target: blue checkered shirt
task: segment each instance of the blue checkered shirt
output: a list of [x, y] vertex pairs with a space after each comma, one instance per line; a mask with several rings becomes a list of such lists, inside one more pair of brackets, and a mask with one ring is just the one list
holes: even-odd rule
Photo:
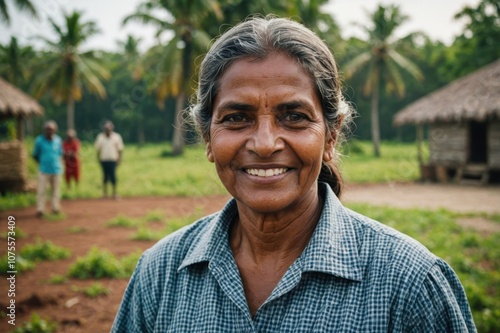
[[130, 281], [111, 331], [118, 332], [476, 332], [470, 309], [462, 286], [452, 269], [418, 242], [388, 227], [345, 208], [326, 184], [320, 184], [320, 190], [325, 199], [321, 217], [309, 244], [301, 255], [289, 268], [269, 297], [252, 318], [248, 308], [241, 279], [229, 245], [228, 230], [237, 213], [236, 203], [233, 199], [218, 213], [204, 218], [166, 237], [144, 253]]

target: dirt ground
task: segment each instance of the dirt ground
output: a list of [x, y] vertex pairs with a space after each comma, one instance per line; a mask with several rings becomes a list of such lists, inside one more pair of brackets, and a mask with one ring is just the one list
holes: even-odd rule
[[[68, 259], [60, 261], [38, 263], [34, 270], [17, 275], [15, 289], [16, 327], [28, 320], [33, 312], [58, 323], [58, 332], [108, 332], [127, 284], [127, 279], [103, 279], [98, 282], [111, 290], [110, 294], [92, 299], [75, 290], [75, 287], [89, 287], [95, 280], [69, 279], [66, 283], [55, 285], [46, 282], [55, 274], [66, 275], [69, 266], [79, 256], [85, 255], [93, 245], [112, 251], [118, 258], [140, 249], [144, 250], [154, 244], [152, 241], [135, 241], [129, 239], [135, 229], [116, 228], [110, 229], [105, 223], [120, 214], [132, 217], [141, 217], [151, 210], [163, 210], [167, 218], [190, 215], [194, 209], [202, 210], [205, 215], [219, 210], [229, 198], [227, 195], [199, 198], [125, 198], [119, 201], [107, 200], [81, 200], [63, 201], [63, 208], [66, 218], [60, 221], [42, 220], [35, 218], [35, 207], [0, 213], [0, 232], [6, 232], [8, 216], [14, 216], [17, 226], [29, 236], [15, 241], [17, 252], [25, 245], [33, 242], [38, 238], [51, 241], [56, 245], [72, 249], [72, 256]], [[462, 212], [484, 212], [490, 214], [500, 214], [500, 187], [466, 187], [418, 184], [378, 184], [349, 186], [343, 198], [344, 202], [363, 202], [378, 205], [387, 205], [405, 208], [412, 207], [434, 209], [442, 208]], [[500, 231], [500, 224], [475, 217], [462, 222], [465, 226], [480, 229], [487, 232]], [[9, 300], [7, 296], [9, 287], [4, 276], [0, 284], [0, 311], [5, 311]], [[0, 317], [0, 332], [10, 332], [14, 327], [7, 323], [10, 318]], [[5, 239], [1, 240], [0, 255], [4, 255], [7, 250]], [[84, 228], [84, 232], [72, 233], [68, 230], [77, 227]]]

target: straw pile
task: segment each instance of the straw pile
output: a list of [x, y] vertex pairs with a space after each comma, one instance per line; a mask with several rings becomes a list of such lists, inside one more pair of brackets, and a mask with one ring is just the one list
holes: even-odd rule
[[24, 182], [26, 179], [26, 160], [27, 158], [25, 149], [21, 142], [17, 141], [10, 142], [4, 142], [0, 143], [0, 181], [17, 181]]

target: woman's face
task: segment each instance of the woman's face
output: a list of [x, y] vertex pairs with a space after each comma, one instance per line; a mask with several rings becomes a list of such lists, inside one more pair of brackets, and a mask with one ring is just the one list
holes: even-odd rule
[[210, 140], [207, 144], [207, 158], [215, 164], [219, 177], [228, 191], [238, 202], [259, 213], [285, 212], [294, 207], [310, 204], [312, 200], [317, 200], [317, 180], [323, 160], [328, 161], [332, 157], [333, 139], [328, 134], [320, 103], [310, 76], [293, 60], [283, 54], [274, 54], [263, 60], [245, 58], [237, 61], [230, 65], [220, 79], [220, 86], [213, 105], [213, 114], [210, 131]]

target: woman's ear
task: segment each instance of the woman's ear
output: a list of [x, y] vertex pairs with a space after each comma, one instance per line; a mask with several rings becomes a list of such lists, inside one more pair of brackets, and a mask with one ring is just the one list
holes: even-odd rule
[[343, 116], [339, 116], [339, 119], [336, 126], [332, 129], [327, 130], [327, 135], [323, 157], [323, 162], [328, 162], [332, 160], [334, 155], [334, 151], [339, 131], [340, 131], [343, 118]]
[[206, 155], [209, 162], [213, 163], [214, 161], [214, 160], [213, 156], [210, 142], [207, 142], [206, 145]]

